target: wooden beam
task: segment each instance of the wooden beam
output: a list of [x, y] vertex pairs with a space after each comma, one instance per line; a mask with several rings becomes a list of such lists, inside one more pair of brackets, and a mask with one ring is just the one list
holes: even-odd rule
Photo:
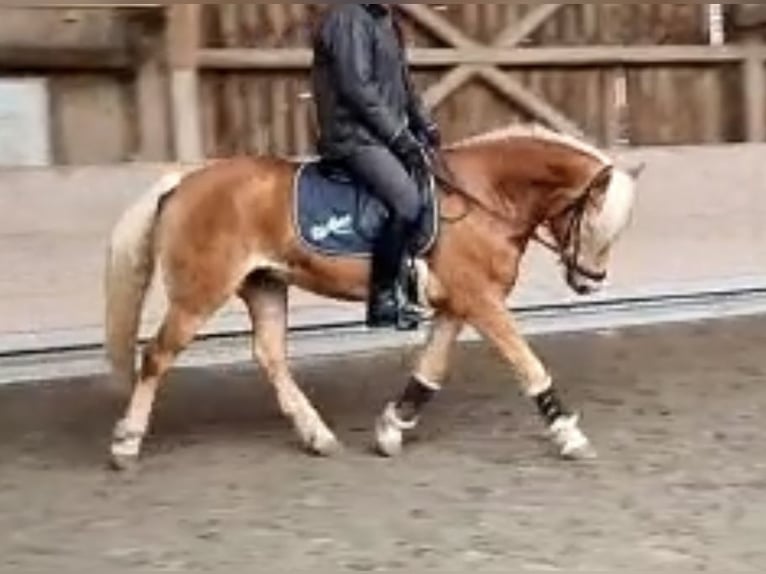
[[45, 48], [0, 46], [0, 69], [9, 70], [55, 72], [60, 71], [105, 72], [131, 72], [133, 65], [131, 56], [124, 50], [105, 48]]
[[423, 100], [429, 108], [434, 108], [438, 106], [464, 85], [472, 80], [482, 68], [482, 66], [468, 65], [461, 65], [451, 71], [426, 90], [423, 95]]
[[480, 47], [479, 43], [465, 35], [460, 29], [456, 27], [425, 4], [398, 4], [400, 10], [406, 13], [419, 24], [434, 34], [443, 41], [452, 47], [465, 48]]
[[136, 96], [139, 122], [138, 129], [138, 157], [144, 161], [163, 161], [167, 159], [168, 145], [169, 141], [168, 128], [167, 84], [163, 64], [158, 60], [153, 58], [147, 60], [140, 66], [136, 79]]
[[174, 4], [168, 8], [167, 48], [170, 71], [170, 96], [172, 107], [173, 140], [176, 160], [183, 163], [200, 163], [204, 157], [199, 94], [198, 52], [200, 44], [200, 4]]
[[168, 57], [171, 68], [194, 68], [197, 64], [197, 55], [200, 45], [200, 4], [174, 4], [167, 8], [167, 37]]
[[[659, 45], [657, 46], [603, 46], [544, 48], [520, 48], [503, 56], [499, 53], [488, 54], [492, 62], [502, 65], [539, 68], [544, 67], [562, 68], [569, 67], [626, 66], [659, 65], [691, 65], [737, 63], [752, 55], [752, 51], [733, 46], [690, 46]], [[757, 52], [758, 57], [766, 58], [766, 48]]]
[[[511, 48], [517, 46], [521, 41], [536, 30], [559, 10], [561, 6], [554, 4], [546, 4], [536, 9], [519, 23], [508, 26], [497, 38], [494, 43], [494, 47]], [[431, 107], [436, 107], [464, 85], [470, 81], [481, 68], [465, 63], [450, 72], [438, 82], [429, 88], [423, 96], [424, 101]], [[475, 48], [465, 48], [466, 52]]]
[[751, 53], [743, 62], [744, 81], [745, 115], [747, 140], [750, 142], [759, 143], [766, 141], [766, 69], [759, 40], [753, 39], [749, 45]]
[[168, 159], [169, 143], [168, 85], [162, 44], [156, 34], [150, 34], [139, 24], [135, 22], [132, 32], [132, 41], [135, 51], [140, 57], [135, 80], [135, 93], [138, 116], [138, 158], [144, 161], [163, 161]]
[[[583, 132], [571, 121], [540, 97], [487, 62], [476, 61], [475, 64], [481, 66], [474, 70], [468, 63], [450, 73], [424, 95], [424, 101], [436, 105], [472, 78], [476, 73], [493, 88], [553, 127], [574, 135], [579, 135]], [[484, 48], [445, 19], [424, 5], [405, 4], [400, 6], [420, 23], [458, 50], [462, 55], [477, 56]], [[509, 27], [498, 36], [494, 47], [498, 52], [503, 51], [514, 52], [506, 48], [515, 46], [555, 14], [559, 8], [552, 4], [545, 4], [538, 7], [520, 23]]]
[[171, 2], [160, 3], [140, 2], [131, 3], [127, 2], [100, 3], [98, 2], [86, 3], [50, 2], [38, 2], [35, 0], [27, 0], [23, 3], [25, 8], [34, 9], [97, 9], [132, 8], [150, 8], [154, 7], [159, 8], [166, 6]]
[[[416, 48], [409, 51], [410, 61], [416, 67], [440, 68], [458, 66], [486, 66], [546, 68], [562, 68], [619, 66], [682, 65], [708, 65], [738, 63], [753, 57], [766, 61], [766, 48], [749, 49], [742, 47], [676, 46], [667, 45], [663, 46], [605, 46], [553, 48], [518, 48], [512, 51], [506, 48], [482, 47], [466, 49], [450, 48]], [[308, 49], [297, 48], [293, 49], [204, 49], [198, 52], [198, 62], [201, 68], [216, 70], [305, 70], [311, 66], [312, 54]]]
[[495, 68], [490, 67], [479, 70], [478, 76], [506, 97], [510, 99], [539, 119], [547, 123], [556, 130], [581, 138], [585, 136], [584, 132], [573, 122], [543, 99], [529, 92], [522, 84]]

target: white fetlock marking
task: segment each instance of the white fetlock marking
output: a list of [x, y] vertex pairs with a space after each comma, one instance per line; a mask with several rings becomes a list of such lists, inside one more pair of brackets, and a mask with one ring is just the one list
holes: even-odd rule
[[141, 447], [143, 442], [144, 436], [143, 432], [130, 429], [126, 421], [120, 421], [115, 428], [111, 450], [112, 455], [118, 457], [137, 457], [140, 453]]
[[396, 406], [394, 403], [390, 403], [387, 407], [384, 413], [384, 420], [391, 426], [402, 432], [408, 432], [414, 430], [418, 424], [418, 420], [407, 422], [401, 419], [396, 411]]
[[392, 403], [387, 406], [383, 414], [379, 419], [376, 426], [376, 436], [378, 446], [382, 454], [392, 457], [397, 456], [402, 452], [404, 440], [404, 433], [413, 430], [417, 427], [417, 420], [410, 422], [403, 421], [396, 412], [396, 405]]
[[573, 456], [590, 448], [590, 442], [579, 427], [580, 418], [576, 415], [562, 417], [551, 426], [550, 430], [552, 434], [554, 442], [559, 449], [562, 456], [567, 457]]

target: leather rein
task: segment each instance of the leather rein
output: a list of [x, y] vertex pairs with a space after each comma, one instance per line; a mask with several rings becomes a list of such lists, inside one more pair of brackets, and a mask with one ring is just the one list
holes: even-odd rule
[[[559, 258], [566, 269], [571, 282], [576, 274], [598, 283], [607, 280], [607, 273], [594, 271], [583, 266], [580, 262], [584, 221], [588, 205], [597, 189], [596, 184], [606, 172], [613, 168], [607, 165], [588, 183], [583, 194], [553, 217], [547, 218], [548, 222], [572, 214], [564, 239], [564, 248], [562, 249], [553, 242], [540, 235], [539, 228], [533, 232], [531, 239]], [[456, 182], [454, 175], [441, 153], [434, 151], [427, 154], [429, 169], [434, 179], [448, 194], [458, 195], [470, 204], [503, 223], [508, 223], [508, 216], [479, 199]], [[455, 223], [467, 217], [470, 213], [470, 208], [459, 218], [445, 220], [451, 223]]]

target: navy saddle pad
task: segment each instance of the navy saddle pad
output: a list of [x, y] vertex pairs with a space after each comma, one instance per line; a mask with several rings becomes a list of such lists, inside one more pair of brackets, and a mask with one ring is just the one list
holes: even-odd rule
[[[296, 176], [295, 189], [295, 220], [298, 232], [304, 243], [310, 248], [327, 256], [366, 257], [371, 255], [376, 237], [381, 233], [388, 216], [388, 208], [367, 190], [365, 186], [337, 167], [319, 162], [309, 162], [301, 165]], [[418, 250], [421, 255], [431, 250], [438, 234], [439, 218], [439, 207], [432, 182], [423, 194], [425, 206], [417, 241]]]

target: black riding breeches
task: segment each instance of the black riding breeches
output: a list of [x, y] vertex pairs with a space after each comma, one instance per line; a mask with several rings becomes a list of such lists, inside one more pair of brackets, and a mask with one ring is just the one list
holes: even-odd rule
[[414, 178], [410, 176], [402, 163], [394, 154], [384, 147], [361, 147], [345, 158], [345, 164], [356, 177], [369, 186], [371, 191], [406, 225], [412, 225], [416, 223], [422, 212], [423, 204], [420, 191]]

